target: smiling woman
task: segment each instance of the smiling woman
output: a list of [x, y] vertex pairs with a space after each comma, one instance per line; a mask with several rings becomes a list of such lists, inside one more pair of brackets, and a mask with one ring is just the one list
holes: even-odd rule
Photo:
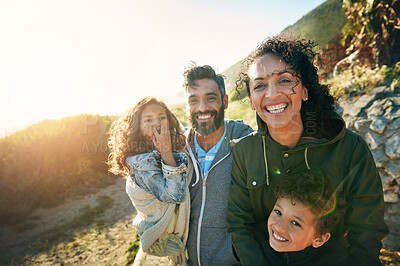
[[[312, 43], [307, 40], [299, 39], [291, 35], [279, 35], [266, 39], [250, 56], [247, 72], [242, 75], [246, 84], [249, 98], [257, 113], [258, 132], [243, 139], [233, 149], [232, 179], [227, 218], [234, 246], [242, 263], [246, 265], [268, 265], [269, 259], [263, 252], [261, 247], [264, 242], [268, 242], [267, 235], [256, 241], [254, 237], [256, 233], [253, 229], [256, 224], [265, 221], [273, 209], [274, 195], [273, 191], [280, 183], [283, 175], [308, 169], [317, 169], [331, 178], [334, 184], [338, 206], [347, 205], [349, 209], [336, 227], [334, 238], [348, 243], [352, 262], [365, 265], [380, 264], [378, 256], [382, 245], [381, 240], [389, 232], [383, 218], [384, 206], [382, 184], [371, 153], [365, 141], [359, 136], [346, 129], [343, 119], [333, 111], [334, 98], [329, 95], [327, 86], [319, 84], [317, 70], [313, 63], [315, 56]], [[284, 238], [282, 233], [277, 239], [282, 242]], [[302, 253], [308, 252], [306, 246]]]

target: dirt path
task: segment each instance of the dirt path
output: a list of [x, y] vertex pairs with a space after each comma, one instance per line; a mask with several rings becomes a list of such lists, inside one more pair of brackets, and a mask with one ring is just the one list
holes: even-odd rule
[[[63, 204], [54, 208], [40, 209], [36, 211], [26, 223], [7, 227], [0, 227], [0, 265], [29, 265], [33, 264], [50, 265], [123, 265], [127, 263], [128, 248], [136, 235], [131, 222], [136, 213], [125, 191], [125, 179], [119, 179], [116, 183], [100, 190], [95, 194], [88, 195], [68, 200]], [[92, 207], [98, 206], [101, 198], [112, 204], [92, 222], [85, 225], [77, 225], [73, 218], [82, 216], [81, 210], [88, 205]], [[398, 241], [397, 237], [400, 231], [399, 220], [392, 215], [400, 216], [394, 205], [394, 210], [388, 208], [385, 217], [388, 223], [392, 226], [392, 233], [383, 241]], [[135, 266], [148, 265], [169, 265], [167, 258], [161, 258], [139, 253], [135, 262]], [[395, 255], [391, 254], [389, 260], [384, 265], [400, 262], [400, 253], [396, 251]]]
[[[136, 235], [131, 222], [136, 213], [128, 197], [125, 193], [125, 180], [119, 179], [116, 183], [100, 190], [95, 194], [88, 195], [75, 199], [68, 200], [63, 204], [54, 208], [42, 209], [37, 210], [25, 224], [0, 228], [0, 264], [18, 264], [25, 265], [29, 264], [60, 265], [85, 264], [96, 265], [126, 265], [127, 249]], [[91, 224], [84, 226], [77, 226], [74, 217], [82, 216], [82, 210], [86, 206], [94, 207], [99, 205], [99, 198], [107, 199], [111, 206], [95, 219]], [[142, 265], [168, 265], [165, 259], [142, 256]]]

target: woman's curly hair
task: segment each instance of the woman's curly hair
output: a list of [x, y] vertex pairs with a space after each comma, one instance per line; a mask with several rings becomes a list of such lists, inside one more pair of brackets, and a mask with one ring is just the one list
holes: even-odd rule
[[[320, 84], [316, 66], [314, 65], [314, 61], [318, 59], [316, 53], [312, 50], [316, 45], [311, 41], [297, 38], [293, 33], [285, 33], [268, 38], [262, 42], [244, 62], [246, 71], [239, 74], [239, 78], [236, 82], [236, 85], [245, 84], [248, 96], [250, 96], [249, 77], [247, 73], [250, 66], [262, 56], [269, 53], [274, 54], [285, 61], [289, 65], [290, 65], [300, 79], [303, 85], [308, 91], [308, 100], [302, 103], [301, 116], [305, 130], [307, 130], [307, 121], [312, 121], [316, 123], [319, 135], [325, 135], [326, 133], [323, 117], [328, 113], [333, 111], [335, 99], [330, 95], [328, 86]], [[235, 86], [238, 88], [241, 86]]]
[[171, 140], [172, 150], [178, 152], [184, 151], [185, 143], [184, 129], [181, 124], [174, 114], [170, 111], [164, 103], [152, 97], [145, 97], [126, 113], [114, 121], [111, 126], [109, 132], [108, 146], [110, 150], [109, 159], [108, 157], [109, 172], [118, 175], [125, 176], [129, 175], [129, 167], [126, 162], [126, 157], [153, 151], [153, 147], [152, 143], [148, 143], [140, 132], [141, 115], [143, 110], [147, 105], [154, 104], [160, 105], [166, 112], [169, 124], [169, 129], [171, 136]]
[[337, 208], [336, 199], [336, 195], [333, 183], [319, 171], [310, 169], [303, 172], [299, 172], [283, 176], [283, 177], [279, 185], [274, 189], [276, 199], [286, 197], [292, 200], [296, 200], [311, 208], [311, 210], [316, 216], [316, 220], [317, 224], [316, 229], [317, 233], [321, 235], [327, 233], [334, 233], [337, 225], [341, 217], [341, 212]]

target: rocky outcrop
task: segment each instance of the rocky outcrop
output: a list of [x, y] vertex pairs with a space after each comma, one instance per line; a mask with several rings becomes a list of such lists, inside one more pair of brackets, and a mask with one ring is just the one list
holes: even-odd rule
[[347, 124], [348, 128], [363, 136], [371, 149], [383, 182], [385, 195], [385, 202], [395, 202], [399, 201], [400, 189], [400, 103], [400, 94], [399, 90], [393, 91], [388, 87], [383, 86], [375, 88], [370, 94], [364, 95], [353, 101], [339, 101], [339, 110]]
[[388, 248], [399, 250], [400, 246], [398, 239], [400, 239], [400, 202], [400, 128], [400, 89], [393, 90], [389, 87], [383, 86], [375, 88], [370, 94], [363, 95], [355, 100], [350, 100], [340, 99], [339, 104], [338, 111], [346, 121], [347, 127], [360, 135], [366, 140], [371, 150], [383, 182], [384, 196], [386, 207], [385, 219], [390, 229], [390, 234], [384, 240], [384, 245]]

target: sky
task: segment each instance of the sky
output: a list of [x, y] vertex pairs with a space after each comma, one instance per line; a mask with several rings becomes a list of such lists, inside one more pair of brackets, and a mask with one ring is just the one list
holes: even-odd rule
[[105, 115], [121, 115], [144, 96], [155, 96], [173, 105], [182, 95], [183, 71], [192, 60], [198, 65], [208, 64], [220, 72], [246, 57], [264, 38], [278, 33], [324, 2], [323, 0], [247, 0], [205, 0], [201, 1], [187, 0], [50, 0], [0, 0], [0, 137], [33, 123], [46, 119], [54, 119], [86, 113]]

